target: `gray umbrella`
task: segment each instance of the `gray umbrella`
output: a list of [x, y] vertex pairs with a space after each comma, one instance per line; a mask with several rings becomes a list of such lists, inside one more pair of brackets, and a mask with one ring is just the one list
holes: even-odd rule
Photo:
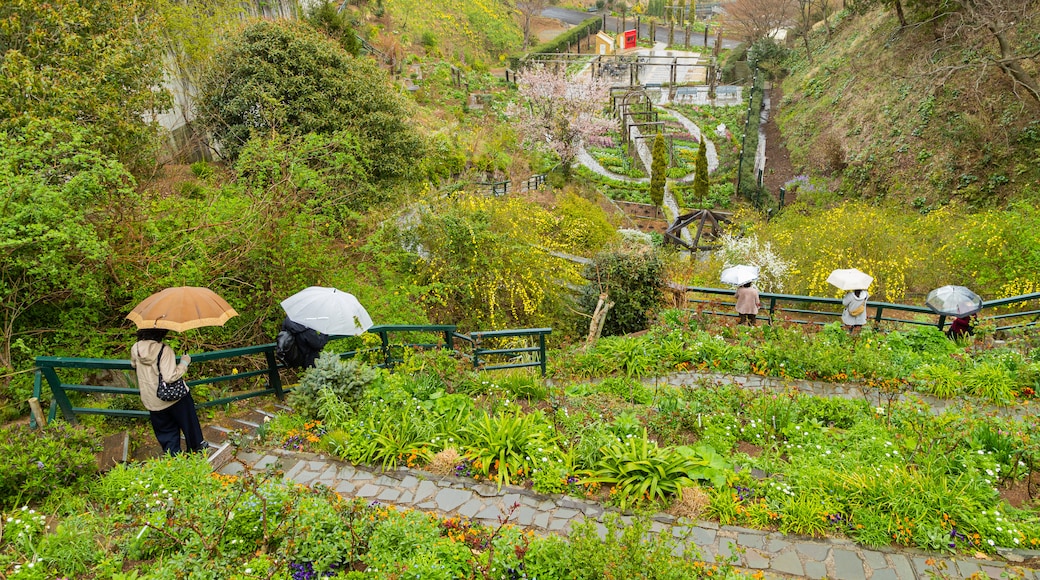
[[981, 310], [984, 301], [979, 296], [964, 286], [948, 285], [933, 290], [928, 294], [925, 302], [927, 306], [938, 314], [959, 317], [969, 316]]

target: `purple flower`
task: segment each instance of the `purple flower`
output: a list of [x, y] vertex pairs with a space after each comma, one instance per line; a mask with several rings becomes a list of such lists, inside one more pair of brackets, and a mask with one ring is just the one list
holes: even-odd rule
[[43, 470], [46, 466], [45, 465], [42, 461], [38, 461], [37, 460], [36, 465], [39, 470]]

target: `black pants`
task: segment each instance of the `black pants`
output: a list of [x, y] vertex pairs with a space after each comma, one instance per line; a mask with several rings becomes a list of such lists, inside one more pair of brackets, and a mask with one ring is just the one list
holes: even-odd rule
[[171, 406], [161, 411], [150, 411], [150, 420], [156, 437], [164, 452], [170, 455], [175, 455], [181, 452], [180, 440], [182, 431], [188, 451], [202, 451], [207, 447], [203, 437], [193, 398], [190, 393]]
[[742, 314], [738, 314], [738, 324], [746, 325], [751, 326], [755, 326], [757, 321], [757, 314]]

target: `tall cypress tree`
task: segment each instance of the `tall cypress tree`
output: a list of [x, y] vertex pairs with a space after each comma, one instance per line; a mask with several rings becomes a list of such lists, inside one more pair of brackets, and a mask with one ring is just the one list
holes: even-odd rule
[[693, 192], [695, 197], [698, 202], [703, 201], [707, 195], [709, 190], [709, 182], [706, 149], [706, 138], [702, 135], [700, 141], [695, 168], [695, 176], [693, 186]]
[[665, 145], [664, 138], [661, 132], [658, 132], [656, 136], [652, 147], [651, 154], [652, 159], [649, 192], [652, 203], [659, 207], [663, 205], [667, 166]]

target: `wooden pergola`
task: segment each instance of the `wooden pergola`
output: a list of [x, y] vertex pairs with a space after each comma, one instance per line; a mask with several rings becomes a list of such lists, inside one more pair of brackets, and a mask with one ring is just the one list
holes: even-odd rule
[[[665, 232], [664, 238], [667, 243], [672, 243], [684, 247], [690, 252], [699, 251], [708, 251], [718, 248], [716, 244], [702, 243], [702, 240], [714, 240], [721, 234], [721, 224], [730, 222], [731, 214], [727, 212], [719, 212], [711, 210], [699, 210], [678, 216]], [[681, 238], [682, 229], [690, 227], [696, 223], [696, 233], [693, 237], [693, 243], [689, 244]]]

